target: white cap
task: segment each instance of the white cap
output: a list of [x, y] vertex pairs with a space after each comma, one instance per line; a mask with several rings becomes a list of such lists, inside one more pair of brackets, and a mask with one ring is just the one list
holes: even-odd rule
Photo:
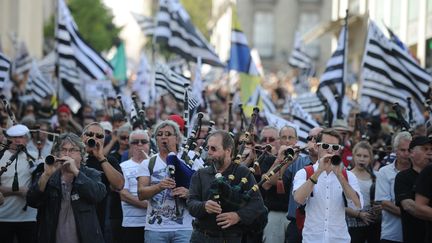
[[101, 124], [100, 125], [104, 128], [103, 129], [108, 131], [111, 132], [112, 132], [112, 128], [113, 130], [111, 123], [107, 121], [103, 121], [99, 123]]
[[10, 137], [15, 137], [24, 136], [28, 134], [29, 132], [29, 128], [28, 130], [27, 126], [20, 124], [18, 124], [13, 126], [8, 129], [7, 128], [6, 134]]

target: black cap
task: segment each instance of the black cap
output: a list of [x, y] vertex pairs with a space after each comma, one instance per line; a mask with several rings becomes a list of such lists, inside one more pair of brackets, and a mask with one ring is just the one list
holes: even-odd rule
[[425, 136], [416, 136], [418, 137], [414, 137], [411, 141], [409, 147], [410, 150], [417, 146], [422, 146], [428, 144], [432, 144], [432, 138], [429, 138]]

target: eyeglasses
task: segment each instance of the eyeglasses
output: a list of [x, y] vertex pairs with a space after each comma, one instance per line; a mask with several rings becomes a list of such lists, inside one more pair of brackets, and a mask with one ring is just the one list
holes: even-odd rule
[[140, 143], [144, 145], [149, 143], [149, 141], [145, 139], [135, 139], [137, 140], [132, 140], [130, 143], [134, 145], [138, 145]]
[[167, 137], [172, 136], [175, 134], [170, 132], [171, 131], [167, 131], [163, 132], [165, 131], [159, 131], [156, 135], [156, 136], [161, 137], [165, 135]]
[[337, 144], [333, 144], [321, 143], [317, 143], [317, 145], [321, 147], [321, 148], [326, 150], [330, 148], [330, 146], [332, 150], [334, 151], [338, 151], [343, 148], [342, 147], [342, 146]]
[[311, 136], [307, 136], [306, 140], [307, 138], [307, 142], [308, 141], [316, 140], [316, 138], [317, 137], [313, 136], [309, 135]]
[[208, 151], [216, 152], [217, 150], [218, 149], [214, 146], [206, 146], [205, 150], [206, 149]]
[[80, 149], [78, 148], [61, 148], [60, 151], [61, 154], [69, 154], [76, 153], [80, 152]]
[[89, 137], [94, 137], [94, 136], [98, 139], [104, 139], [104, 134], [97, 133], [91, 132], [86, 132], [85, 135]]
[[292, 140], [297, 138], [293, 136], [281, 136], [280, 139], [282, 140], [286, 140], [284, 141], [288, 140]]
[[120, 140], [128, 140], [129, 138], [129, 136], [120, 136]]
[[276, 139], [277, 138], [271, 137], [262, 137], [261, 140], [261, 142], [265, 142], [270, 143], [274, 142]]

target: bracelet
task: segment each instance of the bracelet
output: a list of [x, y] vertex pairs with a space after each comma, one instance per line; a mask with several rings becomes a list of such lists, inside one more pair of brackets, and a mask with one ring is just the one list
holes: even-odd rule
[[108, 162], [107, 158], [105, 158], [100, 161], [98, 162], [101, 164], [105, 162]]
[[313, 184], [317, 184], [317, 180], [316, 180], [311, 177], [309, 179]]

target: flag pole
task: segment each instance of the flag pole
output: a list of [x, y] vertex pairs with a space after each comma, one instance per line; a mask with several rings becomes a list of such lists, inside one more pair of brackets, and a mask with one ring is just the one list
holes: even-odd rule
[[347, 64], [348, 44], [348, 23], [349, 11], [350, 10], [346, 9], [346, 14], [344, 24], [345, 31], [344, 34], [344, 46], [343, 65], [343, 72], [340, 97], [339, 96], [338, 102], [337, 119], [342, 119], [343, 117], [343, 102], [345, 95], [345, 85], [347, 69]]

